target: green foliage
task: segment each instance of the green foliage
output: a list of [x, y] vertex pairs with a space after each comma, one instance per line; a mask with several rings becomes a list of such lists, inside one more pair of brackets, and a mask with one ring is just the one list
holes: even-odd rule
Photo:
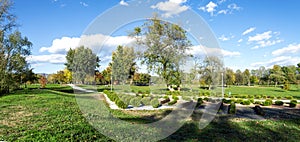
[[177, 101], [178, 100], [179, 100], [178, 96], [174, 95], [172, 95], [172, 99]]
[[203, 104], [203, 99], [202, 98], [198, 98], [197, 101], [196, 107], [198, 107]]
[[255, 112], [258, 116], [259, 115], [264, 116], [265, 114], [264, 110], [259, 106], [257, 105], [253, 108]]
[[292, 107], [296, 107], [297, 105], [297, 100], [291, 100], [289, 106]]
[[223, 103], [229, 104], [233, 101], [229, 99], [227, 100], [228, 99], [223, 99]]
[[159, 99], [155, 98], [151, 100], [150, 104], [151, 104], [153, 108], [157, 108], [161, 105], [158, 100]]
[[261, 104], [264, 106], [269, 106], [273, 104], [272, 100], [271, 99], [267, 99]]
[[122, 101], [123, 100], [118, 99], [116, 102], [116, 105], [120, 108], [125, 109], [129, 106]]
[[243, 100], [243, 99], [238, 99], [234, 102], [239, 104], [244, 101]]
[[247, 99], [252, 103], [254, 103], [254, 99], [252, 98], [253, 99]]
[[255, 101], [254, 104], [262, 105], [261, 104], [263, 103], [260, 101]]
[[235, 114], [236, 112], [236, 104], [235, 103], [231, 103], [228, 108], [228, 114]]
[[168, 103], [168, 105], [173, 105], [177, 103], [177, 100], [176, 99]]
[[288, 96], [284, 98], [291, 100], [292, 98], [293, 100], [293, 96]]
[[244, 100], [240, 103], [243, 105], [250, 105], [252, 103], [248, 100]]
[[208, 103], [209, 99], [208, 96], [207, 98], [206, 96], [203, 100], [207, 101]]
[[277, 105], [281, 106], [285, 103], [282, 101], [275, 101], [275, 105]]
[[135, 107], [139, 107], [141, 104], [141, 98], [139, 97], [135, 97], [130, 100], [130, 104], [134, 106]]
[[151, 98], [149, 97], [145, 97], [141, 99], [141, 103], [144, 105], [151, 105], [150, 102], [151, 102]]

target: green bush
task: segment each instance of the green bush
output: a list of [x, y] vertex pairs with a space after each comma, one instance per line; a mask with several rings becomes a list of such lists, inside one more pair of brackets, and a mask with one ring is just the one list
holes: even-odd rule
[[249, 97], [250, 99], [255, 97], [252, 95], [248, 95], [248, 99]]
[[262, 104], [264, 106], [268, 106], [272, 105], [272, 100], [270, 99], [265, 100]]
[[166, 95], [162, 98], [166, 99], [170, 97], [169, 96]]
[[237, 103], [241, 104], [240, 103], [244, 101], [242, 99], [238, 99], [234, 102]]
[[223, 103], [230, 104], [232, 101], [230, 99], [226, 100], [228, 99], [223, 99]]
[[141, 98], [137, 97], [135, 97], [130, 100], [130, 105], [133, 105], [135, 107], [139, 107], [141, 104]]
[[255, 95], [255, 98], [258, 99], [262, 98], [262, 96], [260, 95]]
[[284, 98], [291, 100], [292, 98], [293, 100], [293, 96], [288, 96]]
[[267, 96], [265, 95], [263, 95], [262, 98], [267, 99]]
[[282, 97], [281, 96], [277, 96], [277, 99], [282, 99]]
[[258, 104], [261, 105], [263, 103], [260, 101], [255, 101], [254, 104]]
[[172, 99], [177, 101], [178, 100], [180, 99], [175, 95], [172, 95]]
[[142, 94], [143, 92], [140, 90], [138, 90], [138, 94]]
[[290, 105], [288, 106], [292, 107], [296, 107], [297, 105], [297, 100], [291, 100], [290, 103]]
[[252, 103], [248, 100], [245, 100], [240, 103], [243, 105], [250, 105]]
[[254, 99], [252, 98], [253, 99], [247, 99], [252, 103], [254, 103]]
[[277, 105], [281, 106], [285, 103], [282, 101], [275, 101], [275, 105]]
[[169, 101], [168, 105], [173, 105], [177, 103], [177, 100], [174, 100], [170, 102]]
[[208, 102], [209, 100], [208, 96], [207, 98], [206, 96], [203, 100]]
[[197, 101], [196, 107], [198, 107], [203, 103], [203, 99], [202, 98], [198, 98]]
[[275, 99], [275, 96], [269, 96], [270, 99]]
[[122, 100], [118, 100], [117, 99], [116, 104], [119, 108], [125, 109], [129, 106], [122, 101]]
[[236, 104], [235, 103], [231, 103], [228, 108], [228, 114], [235, 114], [236, 112]]
[[157, 98], [153, 99], [152, 99], [150, 103], [151, 104], [153, 108], [157, 108], [161, 105], [160, 104]]
[[257, 105], [253, 108], [255, 112], [258, 116], [259, 115], [264, 116], [265, 114], [264, 110], [259, 106]]
[[149, 97], [145, 97], [141, 99], [141, 103], [144, 105], [151, 105], [150, 102], [151, 102], [151, 98]]

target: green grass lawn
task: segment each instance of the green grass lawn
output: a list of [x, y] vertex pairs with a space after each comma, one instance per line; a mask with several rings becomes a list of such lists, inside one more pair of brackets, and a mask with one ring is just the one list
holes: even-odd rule
[[[84, 117], [77, 104], [75, 95], [65, 92], [70, 92], [71, 88], [67, 86], [55, 85], [50, 85], [45, 89], [32, 89], [25, 91], [20, 90], [8, 95], [0, 97], [0, 140], [11, 141], [111, 141], [111, 139], [103, 135], [88, 123], [87, 118]], [[162, 141], [275, 141], [296, 141], [300, 139], [300, 118], [257, 121], [259, 120], [250, 120], [232, 119], [229, 117], [218, 117], [203, 130], [198, 129], [198, 125], [197, 121], [187, 121], [179, 130]], [[120, 110], [109, 110], [114, 116], [132, 123], [147, 123], [159, 120], [167, 112], [163, 111], [134, 111], [124, 112]]]
[[300, 99], [300, 89], [299, 89], [296, 87], [292, 87], [291, 90], [287, 91], [277, 87], [278, 88], [272, 87], [262, 87], [254, 86], [256, 87], [240, 86], [231, 86], [225, 89], [225, 94], [228, 94], [230, 91], [232, 95], [260, 95], [273, 96], [277, 97], [279, 96], [281, 97], [292, 96], [297, 99]]

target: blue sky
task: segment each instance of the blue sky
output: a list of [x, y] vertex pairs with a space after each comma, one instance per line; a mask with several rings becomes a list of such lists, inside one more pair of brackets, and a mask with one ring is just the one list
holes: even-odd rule
[[[296, 0], [161, 0], [151, 5], [151, 9], [155, 12], [159, 12], [160, 16], [167, 18], [170, 17], [175, 17], [189, 10], [193, 10], [197, 14], [201, 16], [210, 27], [219, 43], [224, 57], [225, 65], [235, 70], [240, 69], [244, 70], [245, 68], [254, 69], [262, 65], [270, 68], [273, 64], [286, 65], [294, 65], [300, 62], [300, 20], [298, 17], [300, 13], [300, 1]], [[38, 1], [34, 0], [15, 0], [12, 12], [17, 15], [20, 26], [18, 29], [33, 42], [32, 56], [29, 59], [35, 72], [40, 73], [53, 73], [64, 68], [63, 62], [65, 61], [64, 56], [67, 49], [76, 47], [82, 34], [90, 30], [88, 27], [97, 16], [110, 10], [114, 7], [130, 7], [134, 2], [129, 1], [111, 0], [42, 0]], [[109, 45], [114, 46], [117, 44], [126, 44], [127, 39], [125, 31], [131, 28], [130, 25], [116, 32], [112, 35], [103, 34], [94, 37], [99, 38], [110, 37]], [[114, 16], [110, 17], [107, 21], [102, 21], [108, 26], [114, 23], [107, 22], [118, 18], [127, 17], [121, 12]], [[108, 56], [103, 56], [103, 61], [107, 60]]]

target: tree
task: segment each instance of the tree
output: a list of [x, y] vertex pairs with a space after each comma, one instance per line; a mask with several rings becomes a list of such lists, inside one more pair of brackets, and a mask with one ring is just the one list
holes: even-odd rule
[[[66, 58], [71, 58], [69, 59], [67, 59], [67, 63], [66, 64], [70, 66], [70, 69], [73, 73], [73, 79], [75, 82], [73, 83], [80, 83], [84, 84], [86, 79], [90, 82], [90, 77], [95, 75], [95, 68], [99, 67], [99, 59], [92, 51], [92, 50], [83, 46], [80, 47], [76, 48], [75, 51], [73, 51], [71, 48], [68, 52]], [[72, 53], [74, 57], [70, 56], [68, 57], [68, 55], [72, 54], [69, 52], [74, 52], [74, 54]], [[74, 59], [72, 61], [71, 57], [72, 58]]]
[[113, 80], [119, 83], [123, 84], [129, 79], [131, 79], [130, 84], [132, 83], [132, 79], [134, 74], [136, 70], [136, 64], [135, 62], [136, 56], [133, 48], [118, 46], [116, 51], [112, 53], [112, 66]]
[[222, 73], [224, 68], [223, 66], [223, 62], [218, 57], [214, 56], [208, 56], [204, 59], [203, 64], [203, 65], [201, 73], [201, 80], [204, 80], [205, 84], [209, 85], [209, 90], [213, 89], [211, 88], [214, 87], [215, 87], [221, 83], [221, 73]]
[[130, 35], [135, 38], [138, 44], [145, 48], [141, 54], [140, 58], [142, 59], [142, 63], [147, 65], [148, 70], [153, 71], [163, 78], [167, 85], [169, 89], [173, 85], [180, 86], [181, 81], [180, 78], [180, 70], [179, 65], [184, 63], [184, 59], [189, 55], [185, 52], [190, 48], [191, 44], [187, 37], [186, 31], [178, 25], [166, 22], [161, 20], [156, 16], [149, 19], [143, 26], [135, 28], [133, 33]]
[[284, 74], [280, 66], [278, 65], [274, 65], [272, 69], [271, 70], [270, 79], [272, 79], [275, 83], [275, 88], [278, 84], [279, 83], [283, 82], [285, 78], [284, 75]]
[[106, 69], [101, 72], [103, 73], [101, 73], [104, 79], [104, 84], [111, 84], [111, 72], [112, 74], [111, 63]]
[[71, 49], [71, 47], [67, 53], [66, 57], [67, 63], [65, 63], [66, 68], [70, 71], [72, 71], [72, 66], [74, 58], [75, 50], [76, 49]]
[[251, 77], [250, 72], [248, 69], [244, 69], [246, 70], [242, 73], [244, 80], [243, 78], [244, 82], [243, 84], [248, 84], [246, 85], [250, 86], [250, 75]]
[[225, 84], [228, 85], [234, 85], [235, 81], [236, 81], [234, 71], [232, 69], [228, 68], [226, 68], [225, 79]]
[[235, 74], [236, 82], [238, 86], [244, 83], [244, 80], [241, 70], [238, 69]]
[[30, 55], [30, 49], [32, 44], [27, 37], [23, 37], [20, 32], [15, 30], [17, 24], [15, 22], [15, 15], [10, 13], [10, 9], [12, 5], [12, 2], [8, 0], [1, 0], [0, 5], [0, 62], [0, 94], [9, 93], [10, 90], [18, 88], [22, 82], [21, 83], [21, 78], [22, 74], [29, 66], [26, 60], [26, 56]]
[[135, 73], [133, 79], [135, 85], [140, 86], [148, 86], [151, 84], [149, 84], [151, 79], [151, 75], [143, 73]]
[[46, 75], [41, 75], [39, 80], [41, 87], [41, 88], [45, 88], [46, 84], [47, 84], [47, 80], [45, 76]]

